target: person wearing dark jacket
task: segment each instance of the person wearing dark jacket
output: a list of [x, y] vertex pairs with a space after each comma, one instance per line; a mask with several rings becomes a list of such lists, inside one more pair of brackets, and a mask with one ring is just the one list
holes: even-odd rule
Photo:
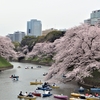
[[22, 96], [23, 96], [22, 91], [20, 91], [19, 95]]

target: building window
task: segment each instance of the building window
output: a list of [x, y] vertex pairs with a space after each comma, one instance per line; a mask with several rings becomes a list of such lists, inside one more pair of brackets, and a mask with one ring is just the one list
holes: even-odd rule
[[28, 31], [30, 32], [27, 33], [31, 33], [31, 32], [30, 28]]

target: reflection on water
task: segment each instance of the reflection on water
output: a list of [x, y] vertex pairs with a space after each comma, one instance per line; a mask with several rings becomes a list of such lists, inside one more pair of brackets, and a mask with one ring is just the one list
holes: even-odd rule
[[[42, 68], [37, 68], [38, 65], [26, 63], [12, 62], [11, 62], [14, 66], [14, 68], [12, 69], [6, 70], [2, 72], [0, 72], [0, 100], [20, 100], [17, 98], [17, 94], [18, 95], [20, 91], [23, 91], [23, 93], [31, 91], [33, 91], [39, 86], [41, 85], [36, 86], [34, 85], [30, 85], [30, 82], [36, 80], [36, 79], [40, 80], [44, 82], [44, 78], [43, 74], [44, 72], [48, 72], [48, 66], [42, 66]], [[60, 83], [61, 84], [57, 84], [61, 87], [58, 89], [54, 89], [50, 92], [53, 94], [64, 94], [70, 96], [70, 93], [73, 92], [74, 89], [77, 88], [78, 88], [78, 86], [70, 83], [66, 84]], [[35, 100], [57, 100], [55, 97], [54, 99], [52, 95], [51, 97], [44, 98], [40, 97], [39, 97]], [[12, 75], [17, 75], [19, 76], [19, 80], [18, 81], [14, 81], [9, 77]], [[27, 67], [29, 67], [29, 69], [24, 69]], [[21, 66], [21, 68], [18, 68], [18, 66]], [[30, 68], [33, 67], [33, 69]], [[41, 91], [42, 93], [44, 92], [42, 91]]]

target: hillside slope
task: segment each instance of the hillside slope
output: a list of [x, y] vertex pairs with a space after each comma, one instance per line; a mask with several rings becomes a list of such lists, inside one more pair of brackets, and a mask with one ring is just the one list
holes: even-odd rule
[[8, 69], [13, 67], [13, 65], [11, 64], [6, 60], [2, 57], [0, 55], [0, 70], [3, 70]]

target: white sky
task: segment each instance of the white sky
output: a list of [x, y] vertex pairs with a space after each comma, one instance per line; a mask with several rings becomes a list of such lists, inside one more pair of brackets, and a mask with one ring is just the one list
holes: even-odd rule
[[84, 22], [84, 20], [90, 18], [90, 13], [95, 10], [99, 10], [100, 8], [100, 0], [0, 0], [0, 36], [4, 36], [10, 33], [14, 33], [16, 31], [22, 31], [26, 32], [27, 25], [27, 21], [32, 19], [36, 19], [41, 20], [42, 24], [42, 30], [48, 29], [50, 28], [63, 29], [67, 28], [66, 29], [76, 26], [77, 26]]

